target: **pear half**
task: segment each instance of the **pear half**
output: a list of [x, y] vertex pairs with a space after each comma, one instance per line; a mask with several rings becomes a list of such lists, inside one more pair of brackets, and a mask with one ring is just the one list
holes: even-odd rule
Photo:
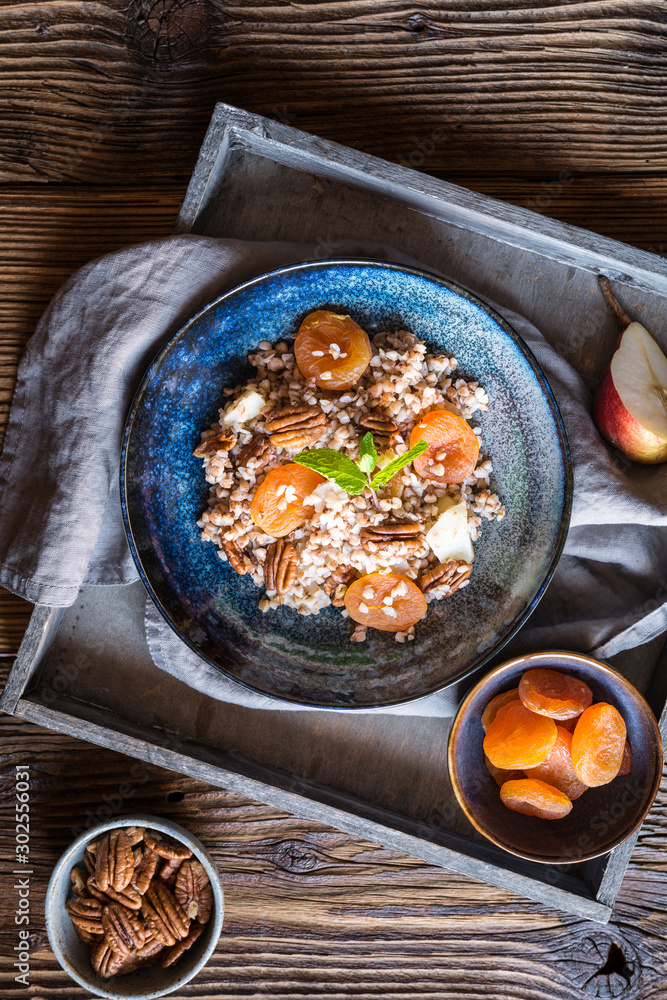
[[593, 410], [595, 423], [603, 436], [629, 458], [640, 463], [655, 464], [667, 461], [667, 358], [656, 342], [642, 325], [632, 321], [622, 333], [612, 360], [595, 393]]

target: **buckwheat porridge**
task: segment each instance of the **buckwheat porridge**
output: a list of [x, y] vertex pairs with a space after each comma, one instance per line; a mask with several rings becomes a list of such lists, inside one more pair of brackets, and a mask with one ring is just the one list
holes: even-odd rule
[[211, 484], [208, 507], [198, 522], [204, 540], [219, 546], [218, 556], [265, 591], [258, 603], [263, 612], [283, 605], [307, 616], [333, 604], [353, 620], [352, 642], [364, 641], [368, 627], [394, 632], [397, 642], [411, 641], [429, 602], [449, 598], [468, 584], [473, 569], [474, 547], [484, 520], [502, 519], [505, 510], [490, 486], [491, 461], [483, 455], [480, 429], [469, 423], [476, 413], [488, 409], [488, 395], [477, 382], [457, 378], [455, 357], [428, 353], [427, 347], [408, 331], [376, 333], [372, 338], [350, 318], [319, 309], [305, 318], [293, 343], [261, 341], [249, 358], [257, 373], [244, 384], [223, 390], [227, 400], [216, 423], [204, 431], [195, 455], [202, 458], [207, 482]]

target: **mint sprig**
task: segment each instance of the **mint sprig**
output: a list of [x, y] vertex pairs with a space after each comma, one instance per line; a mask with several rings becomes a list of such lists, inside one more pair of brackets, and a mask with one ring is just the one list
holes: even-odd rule
[[402, 455], [394, 459], [373, 475], [372, 474], [377, 465], [378, 457], [372, 435], [369, 431], [360, 442], [360, 460], [355, 462], [341, 452], [328, 448], [312, 449], [296, 456], [293, 460], [296, 463], [312, 469], [333, 482], [351, 495], [358, 495], [368, 487], [377, 506], [375, 490], [387, 484], [395, 474], [425, 451], [429, 445], [423, 439]]

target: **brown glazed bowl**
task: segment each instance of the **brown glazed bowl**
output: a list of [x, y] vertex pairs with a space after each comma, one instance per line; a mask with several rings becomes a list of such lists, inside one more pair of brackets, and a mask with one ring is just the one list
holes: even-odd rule
[[[558, 651], [549, 651], [517, 657], [497, 667], [475, 685], [460, 705], [451, 730], [448, 751], [450, 776], [456, 797], [466, 816], [477, 830], [493, 843], [516, 856], [532, 861], [553, 864], [582, 862], [609, 852], [631, 836], [640, 826], [656, 797], [662, 770], [662, 741], [654, 715], [643, 697], [620, 673], [603, 663], [582, 654]], [[592, 688], [594, 702], [604, 701], [616, 707], [625, 720], [632, 756], [631, 772], [605, 785], [585, 791], [564, 819], [548, 821], [514, 812], [501, 802], [498, 786], [485, 765], [481, 716], [484, 708], [495, 695], [516, 688], [524, 671], [540, 667], [573, 674]]]

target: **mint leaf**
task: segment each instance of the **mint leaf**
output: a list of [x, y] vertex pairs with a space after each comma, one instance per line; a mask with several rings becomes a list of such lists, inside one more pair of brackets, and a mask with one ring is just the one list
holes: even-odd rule
[[377, 464], [378, 457], [373, 438], [372, 433], [368, 432], [363, 437], [359, 445], [360, 461], [356, 464], [366, 475], [370, 476]]
[[428, 443], [422, 440], [407, 452], [393, 460], [376, 474], [373, 478], [370, 485], [372, 489], [377, 489], [385, 484], [402, 468], [428, 449]]
[[351, 495], [361, 494], [368, 483], [367, 475], [347, 456], [332, 449], [321, 448], [309, 450], [298, 455], [292, 460], [296, 463], [316, 471], [326, 478], [334, 482], [341, 488]]

